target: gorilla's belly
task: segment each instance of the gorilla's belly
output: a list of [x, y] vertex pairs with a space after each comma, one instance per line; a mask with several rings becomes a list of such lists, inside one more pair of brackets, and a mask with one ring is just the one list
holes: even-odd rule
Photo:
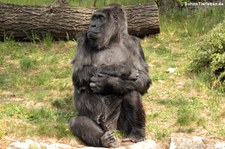
[[104, 98], [106, 106], [105, 111], [105, 116], [106, 120], [104, 124], [103, 125], [104, 129], [109, 130], [115, 130], [117, 127], [117, 122], [120, 114], [121, 108], [122, 97], [113, 95], [107, 95], [109, 96], [105, 96], [105, 98]]

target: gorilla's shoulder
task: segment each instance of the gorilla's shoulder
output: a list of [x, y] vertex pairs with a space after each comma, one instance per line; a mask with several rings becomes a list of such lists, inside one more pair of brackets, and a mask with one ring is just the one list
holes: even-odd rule
[[123, 41], [124, 45], [130, 49], [132, 49], [136, 51], [136, 48], [137, 50], [140, 46], [140, 39], [134, 36], [130, 35], [127, 35], [123, 37]]
[[77, 39], [78, 45], [80, 43], [81, 44], [85, 43], [87, 38], [87, 33], [82, 33], [84, 34], [79, 35]]
[[136, 43], [136, 45], [140, 44], [140, 39], [137, 37], [132, 35], [128, 35], [123, 38], [127, 41], [129, 41], [130, 44], [135, 45]]
[[132, 35], [129, 35], [131, 39], [135, 41], [136, 42], [140, 42], [140, 38], [137, 37]]

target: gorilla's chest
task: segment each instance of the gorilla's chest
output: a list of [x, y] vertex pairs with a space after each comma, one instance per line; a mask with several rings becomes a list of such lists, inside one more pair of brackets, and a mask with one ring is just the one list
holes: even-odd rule
[[92, 57], [92, 62], [93, 66], [107, 65], [111, 65], [121, 63], [123, 63], [127, 61], [129, 57], [127, 50], [128, 49], [121, 48], [123, 49], [119, 48], [111, 48], [109, 49], [105, 49], [101, 51], [99, 51], [93, 54]]

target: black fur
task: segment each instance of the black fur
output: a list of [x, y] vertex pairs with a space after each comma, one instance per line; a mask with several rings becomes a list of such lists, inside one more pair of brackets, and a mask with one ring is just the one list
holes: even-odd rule
[[87, 144], [92, 146], [115, 147], [117, 143], [115, 138], [110, 131], [117, 129], [124, 131], [127, 135], [126, 141], [138, 142], [145, 138], [145, 114], [140, 96], [145, 93], [151, 84], [151, 81], [148, 75], [148, 69], [144, 58], [144, 54], [140, 45], [140, 41], [135, 37], [129, 35], [127, 31], [127, 23], [124, 11], [120, 5], [112, 5], [100, 9], [95, 12], [92, 17], [88, 31], [78, 39], [78, 47], [76, 56], [73, 62], [73, 75], [74, 93], [75, 105], [78, 112], [78, 116], [72, 119], [70, 123], [70, 128], [73, 133]]

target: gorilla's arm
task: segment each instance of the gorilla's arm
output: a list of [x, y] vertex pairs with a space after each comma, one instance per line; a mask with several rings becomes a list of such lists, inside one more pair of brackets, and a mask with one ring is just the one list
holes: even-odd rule
[[142, 71], [139, 71], [139, 75], [137, 80], [136, 81], [132, 80], [124, 80], [118, 77], [108, 76], [109, 75], [95, 76], [93, 78], [92, 76], [90, 85], [93, 92], [98, 93], [103, 93], [107, 94], [108, 93], [125, 94], [127, 93], [135, 90], [141, 93], [142, 94], [146, 93], [151, 84], [151, 81], [147, 73]]
[[139, 74], [138, 70], [129, 68], [129, 64], [125, 65], [127, 64], [116, 64], [112, 65], [104, 65], [99, 67], [98, 75], [107, 75], [120, 78], [124, 80], [137, 80], [137, 79], [139, 75]]
[[95, 72], [96, 74], [96, 69], [94, 67], [90, 66], [84, 66], [81, 68], [76, 69], [78, 70], [74, 70], [72, 78], [73, 82], [73, 84], [79, 88], [81, 87], [88, 86], [89, 86], [90, 80], [91, 82], [91, 77], [94, 76]]
[[89, 46], [87, 41], [86, 34], [84, 34], [78, 38], [78, 45], [77, 49], [76, 56], [73, 60], [72, 62], [73, 66], [73, 76], [72, 74], [73, 85], [77, 87], [79, 90], [85, 88], [89, 87], [90, 81], [92, 76], [94, 76], [96, 72], [97, 71], [95, 67], [92, 66], [91, 61], [91, 56]]
[[141, 93], [142, 94], [146, 93], [149, 87], [150, 87], [151, 81], [147, 73], [142, 71], [139, 71], [139, 76], [137, 80], [135, 81], [125, 80], [119, 79], [121, 78], [110, 77], [108, 80], [108, 85], [111, 86], [111, 87], [114, 92], [124, 94], [132, 91], [135, 90]]
[[126, 54], [131, 54], [131, 56], [129, 60], [130, 64], [128, 66], [130, 70], [133, 69], [138, 70], [138, 76], [136, 80], [127, 80], [120, 77], [113, 76], [107, 75], [100, 75], [92, 77], [90, 85], [93, 92], [100, 93], [114, 93], [125, 94], [134, 90], [139, 92], [142, 94], [146, 93], [152, 82], [148, 74], [148, 67], [147, 65], [142, 47], [141, 47], [139, 39], [133, 36], [126, 36], [124, 42], [125, 40], [124, 45], [129, 51], [130, 52]]

